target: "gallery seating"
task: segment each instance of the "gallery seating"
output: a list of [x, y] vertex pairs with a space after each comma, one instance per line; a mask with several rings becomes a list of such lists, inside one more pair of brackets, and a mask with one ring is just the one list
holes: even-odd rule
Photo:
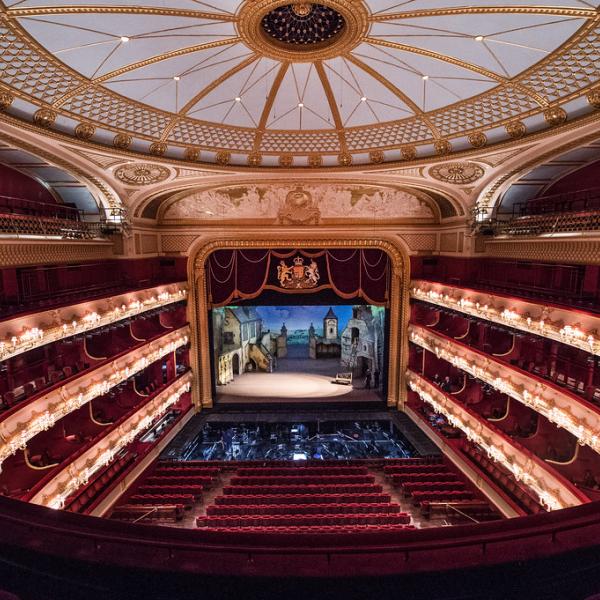
[[211, 505], [207, 507], [207, 515], [249, 515], [254, 514], [265, 515], [320, 514], [318, 515], [343, 513], [345, 514], [396, 513], [400, 512], [400, 505], [385, 502], [377, 503], [356, 503], [345, 503], [283, 504], [247, 505]]

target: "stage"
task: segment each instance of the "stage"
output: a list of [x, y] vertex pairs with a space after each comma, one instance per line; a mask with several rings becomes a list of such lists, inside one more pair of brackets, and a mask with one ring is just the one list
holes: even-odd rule
[[217, 388], [217, 400], [219, 404], [271, 403], [308, 402], [314, 403], [338, 401], [349, 402], [381, 402], [382, 398], [377, 390], [362, 388], [364, 382], [360, 382], [360, 388], [355, 388], [351, 385], [343, 385], [331, 383], [334, 377], [312, 373], [292, 372], [277, 372], [271, 373], [254, 372], [241, 374], [226, 386]]

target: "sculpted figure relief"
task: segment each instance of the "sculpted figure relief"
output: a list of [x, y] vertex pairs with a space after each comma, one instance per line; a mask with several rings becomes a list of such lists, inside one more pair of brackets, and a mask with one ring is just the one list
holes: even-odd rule
[[[165, 212], [164, 219], [240, 220], [247, 219], [277, 219], [286, 209], [296, 198], [299, 204], [307, 198], [312, 198], [312, 210], [317, 211], [321, 219], [364, 219], [433, 218], [433, 212], [425, 199], [426, 194], [388, 187], [336, 185], [306, 185], [301, 187], [293, 185], [252, 185], [224, 188], [193, 193], [174, 202]], [[295, 208], [301, 209], [303, 205]]]

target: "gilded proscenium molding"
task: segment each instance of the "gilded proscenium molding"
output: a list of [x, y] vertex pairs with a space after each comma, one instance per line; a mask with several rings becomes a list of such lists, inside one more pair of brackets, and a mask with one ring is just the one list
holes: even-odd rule
[[154, 421], [170, 409], [191, 388], [192, 372], [187, 372], [164, 390], [118, 427], [100, 440], [58, 473], [40, 490], [36, 493], [31, 502], [52, 508], [59, 509], [63, 508], [66, 499], [80, 488], [88, 483], [93, 474], [110, 463], [121, 450], [134, 441], [136, 437], [149, 428]]
[[9, 240], [3, 239], [0, 245], [0, 266], [3, 267], [56, 264], [65, 263], [73, 263], [96, 260], [113, 259], [114, 255], [112, 242], [90, 242], [86, 241], [72, 242], [64, 240]]
[[556, 510], [582, 504], [589, 501], [571, 484], [556, 472], [542, 460], [528, 452], [526, 452], [508, 436], [499, 430], [488, 425], [482, 418], [414, 372], [409, 370], [407, 374], [408, 387], [438, 413], [444, 415], [451, 425], [461, 430], [466, 435], [467, 439], [481, 447], [489, 457], [509, 471], [516, 481], [524, 485], [536, 495], [543, 506], [549, 510]]
[[[595, 32], [599, 19], [598, 12], [592, 8], [533, 6], [471, 6], [368, 14], [367, 25], [381, 24], [391, 19], [423, 19], [457, 15], [486, 14], [554, 16], [558, 19], [580, 19], [583, 24], [578, 31], [547, 56], [513, 77], [489, 71], [490, 80], [499, 83], [493, 89], [441, 108], [429, 111], [422, 117], [417, 114], [399, 120], [345, 128], [350, 153], [389, 150], [384, 160], [397, 160], [390, 152], [398, 148], [398, 139], [407, 144], [418, 144], [424, 151], [438, 136], [444, 140], [463, 137], [471, 132], [480, 133], [541, 112], [567, 105], [572, 99], [585, 95], [595, 83], [590, 73], [594, 72], [589, 51], [595, 44]], [[215, 22], [234, 23], [239, 30], [245, 24], [238, 14], [138, 6], [45, 6], [24, 8], [17, 5], [3, 10], [3, 24], [8, 28], [7, 39], [24, 52], [7, 58], [31, 73], [30, 81], [16, 83], [6, 76], [4, 84], [15, 95], [39, 107], [49, 108], [54, 105], [58, 116], [84, 122], [90, 131], [103, 129], [134, 136], [137, 140], [163, 141], [178, 149], [194, 147], [212, 152], [225, 150], [239, 154], [243, 164], [254, 150], [256, 128], [230, 126], [177, 115], [126, 97], [101, 87], [108, 74], [95, 78], [86, 77], [65, 65], [38, 43], [19, 23], [19, 19], [59, 15], [95, 14], [168, 15], [192, 19], [210, 19]], [[334, 156], [340, 151], [332, 147], [328, 130], [269, 130], [269, 139], [261, 144], [261, 154], [278, 155], [285, 153], [297, 155]], [[108, 75], [129, 73], [180, 54], [200, 52], [211, 43], [187, 47], [132, 62]], [[430, 59], [473, 70], [471, 63], [428, 50], [426, 54]], [[364, 7], [364, 2], [353, 3], [343, 0], [331, 1], [352, 8], [350, 18]], [[363, 33], [359, 40], [378, 46], [383, 41], [373, 34]], [[401, 44], [402, 51], [423, 55], [423, 48]], [[338, 49], [344, 61], [354, 56], [351, 51]], [[233, 44], [236, 37], [233, 33], [230, 38], [213, 42]], [[243, 6], [257, 6], [257, 2], [245, 2]], [[556, 79], [553, 74], [560, 71], [562, 76]], [[132, 131], [131, 123], [136, 123], [137, 131]], [[280, 3], [273, 0], [269, 8]]]
[[187, 299], [187, 282], [180, 282], [117, 295], [21, 316], [0, 322], [0, 361], [4, 360], [30, 350], [117, 322], [162, 307]]
[[189, 342], [190, 328], [186, 326], [169, 333], [98, 368], [83, 374], [70, 382], [43, 395], [30, 402], [25, 402], [23, 407], [10, 414], [0, 422], [0, 471], [2, 462], [19, 450], [24, 449], [28, 441], [40, 432], [48, 430], [60, 419], [85, 405], [95, 398], [104, 395], [114, 387], [140, 372], [152, 363], [175, 351]]
[[409, 276], [410, 263], [406, 251], [397, 240], [371, 237], [339, 238], [334, 235], [310, 235], [304, 236], [282, 234], [264, 237], [264, 231], [244, 231], [235, 237], [221, 236], [199, 238], [189, 249], [188, 274], [190, 285], [190, 300], [188, 304], [188, 315], [191, 326], [192, 354], [191, 358], [194, 372], [193, 401], [198, 409], [202, 406], [212, 406], [212, 381], [210, 361], [211, 350], [209, 337], [207, 279], [205, 265], [210, 253], [220, 249], [293, 248], [321, 248], [325, 249], [344, 248], [377, 248], [386, 252], [390, 259], [392, 270], [390, 281], [389, 312], [389, 356], [387, 405], [402, 408], [405, 398], [405, 388], [403, 380], [408, 358], [408, 341], [406, 333], [410, 314], [408, 290], [410, 281]]
[[577, 348], [600, 357], [600, 316], [578, 309], [574, 310], [557, 306], [550, 306], [518, 298], [462, 287], [455, 287], [439, 283], [415, 279], [411, 284], [410, 298], [423, 301], [436, 306], [442, 306], [461, 313], [554, 340]]
[[423, 327], [412, 324], [409, 327], [409, 340], [419, 346], [427, 350], [461, 370], [475, 377], [546, 417], [550, 421], [567, 431], [577, 438], [579, 444], [588, 446], [600, 454], [600, 408], [572, 394], [567, 393], [557, 386], [547, 384], [523, 371], [514, 368], [491, 357]]

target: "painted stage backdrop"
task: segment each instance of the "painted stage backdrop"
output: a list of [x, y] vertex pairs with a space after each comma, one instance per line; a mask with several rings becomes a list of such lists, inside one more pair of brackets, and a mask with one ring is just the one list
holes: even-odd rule
[[339, 384], [380, 391], [384, 380], [385, 328], [385, 309], [378, 305], [349, 305], [239, 306], [230, 305], [212, 309], [213, 347], [217, 393], [227, 393], [227, 385], [240, 378], [253, 379], [247, 375], [254, 373], [303, 373], [322, 376], [333, 381], [343, 372], [347, 378]]

